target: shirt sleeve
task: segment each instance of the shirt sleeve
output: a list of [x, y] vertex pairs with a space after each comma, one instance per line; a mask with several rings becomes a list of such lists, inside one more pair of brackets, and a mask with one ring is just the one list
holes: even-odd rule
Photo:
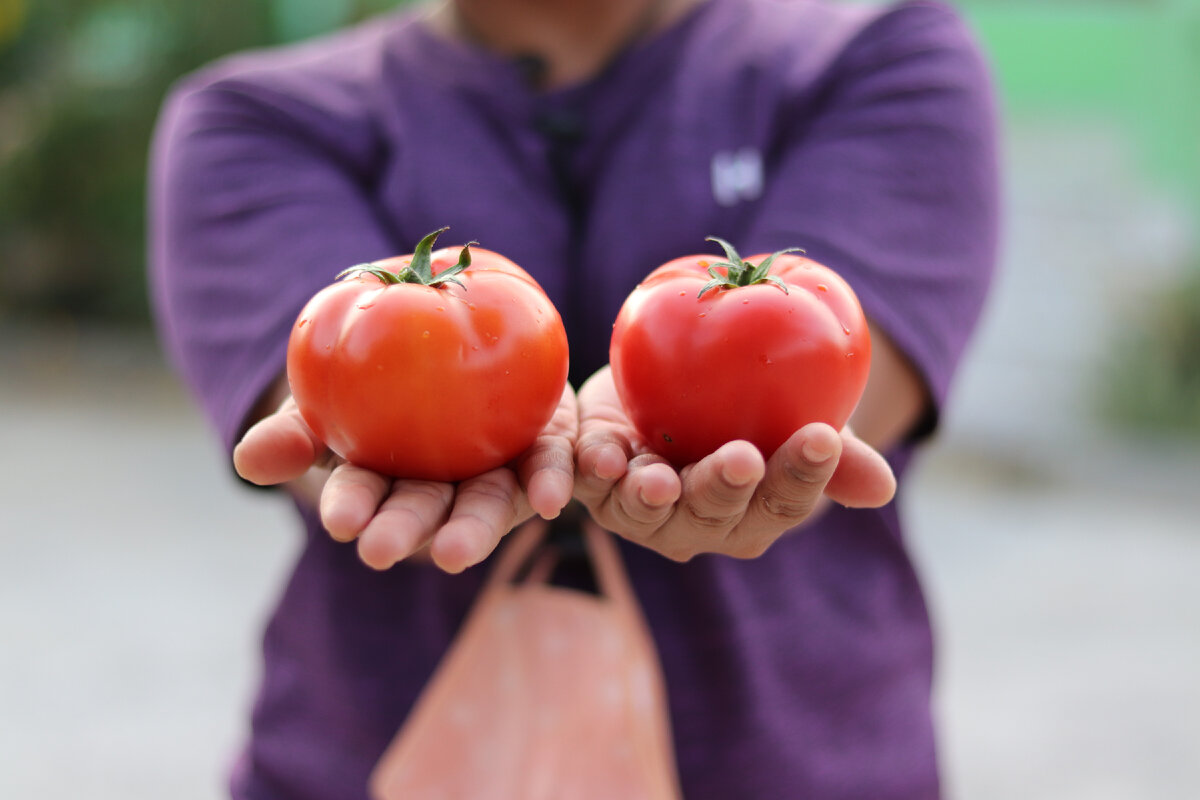
[[247, 79], [238, 75], [190, 78], [173, 91], [163, 108], [151, 156], [150, 199], [150, 278], [153, 308], [165, 346], [228, 450], [239, 440], [252, 407], [284, 369], [287, 339], [297, 314], [310, 297], [345, 267], [394, 254], [393, 244], [370, 199], [371, 138], [368, 126], [354, 115], [354, 104], [342, 88], [308, 84], [300, 95], [294, 85], [305, 76], [281, 71], [285, 86], [271, 85], [270, 75]]
[[768, 180], [747, 247], [765, 251], [801, 245], [812, 258], [833, 268], [853, 285], [867, 314], [913, 362], [930, 390], [934, 408], [915, 435], [929, 434], [946, 399], [956, 365], [979, 318], [996, 259], [998, 232], [998, 173], [993, 95], [987, 66], [970, 32], [954, 12], [938, 3], [912, 2], [893, 6], [875, 18], [850, 41], [800, 108], [777, 152], [768, 155]]

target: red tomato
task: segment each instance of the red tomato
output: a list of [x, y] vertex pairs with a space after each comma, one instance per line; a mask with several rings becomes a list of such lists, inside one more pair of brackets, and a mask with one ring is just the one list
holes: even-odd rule
[[852, 288], [828, 267], [789, 251], [742, 260], [730, 245], [712, 238], [726, 250], [727, 262], [704, 254], [681, 257], [656, 268], [628, 297], [616, 320], [611, 341], [610, 362], [617, 392], [630, 418], [650, 448], [679, 467], [699, 460], [733, 439], [749, 440], [768, 458], [792, 433], [810, 422], [823, 421], [840, 430], [854, 410], [866, 384], [870, 358], [870, 339], [866, 320]]
[[291, 390], [304, 420], [331, 449], [354, 464], [396, 477], [452, 481], [468, 478], [505, 464], [530, 447], [553, 415], [567, 381], [568, 349], [565, 331], [555, 307], [530, 275], [507, 258], [482, 248], [431, 250], [440, 230], [425, 237], [412, 254], [346, 270], [340, 280], [316, 294], [299, 315], [288, 342], [287, 370]]

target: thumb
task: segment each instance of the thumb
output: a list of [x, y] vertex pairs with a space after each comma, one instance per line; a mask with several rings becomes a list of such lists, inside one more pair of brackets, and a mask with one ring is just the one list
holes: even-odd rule
[[857, 508], [876, 508], [887, 504], [893, 499], [897, 488], [896, 479], [889, 464], [883, 456], [847, 429], [842, 434], [843, 443], [842, 454], [835, 471], [825, 490], [825, 494], [834, 501], [848, 507]]
[[265, 417], [249, 429], [233, 450], [233, 464], [238, 474], [246, 480], [259, 485], [276, 485], [300, 477], [326, 453], [327, 448], [304, 421], [293, 399], [289, 397], [277, 411]]

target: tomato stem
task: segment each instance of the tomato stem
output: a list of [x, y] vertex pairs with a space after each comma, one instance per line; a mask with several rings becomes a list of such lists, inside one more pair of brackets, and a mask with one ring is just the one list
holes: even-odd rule
[[468, 248], [478, 243], [473, 241], [467, 243], [461, 249], [458, 262], [437, 274], [433, 274], [431, 257], [434, 244], [439, 235], [449, 228], [444, 227], [428, 234], [422, 238], [415, 248], [411, 261], [396, 273], [372, 263], [366, 263], [353, 266], [338, 273], [335, 279], [339, 280], [366, 273], [374, 276], [386, 285], [406, 283], [437, 287], [445, 283], [453, 283], [464, 286], [456, 276], [471, 265], [471, 256]]
[[[713, 279], [701, 289], [698, 296], [702, 296], [711, 289], [717, 288], [728, 289], [768, 282], [775, 284], [786, 294], [788, 289], [784, 281], [777, 276], [769, 274], [770, 267], [778, 256], [793, 252], [806, 252], [801, 248], [789, 248], [775, 252], [756, 265], [742, 259], [735, 248], [728, 242], [718, 237], [710, 236], [705, 240], [717, 243], [725, 252], [727, 260], [709, 265], [708, 272]], [[720, 266], [727, 270], [723, 275], [719, 270]]]

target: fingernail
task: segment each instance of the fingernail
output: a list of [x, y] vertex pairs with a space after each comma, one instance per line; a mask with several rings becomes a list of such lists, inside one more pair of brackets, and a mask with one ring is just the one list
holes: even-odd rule
[[806, 460], [813, 464], [821, 464], [829, 460], [833, 453], [831, 449], [824, 448], [816, 444], [811, 440], [806, 440], [802, 446], [802, 453]]
[[646, 495], [646, 487], [639, 487], [637, 491], [637, 496], [640, 502], [648, 508], [654, 509], [663, 505], [663, 500], [654, 500]]
[[721, 476], [724, 481], [731, 486], [736, 487], [743, 487], [751, 483], [753, 479], [752, 475], [739, 474], [728, 465], [722, 466]]
[[604, 480], [611, 480], [620, 477], [624, 470], [624, 455], [617, 447], [607, 446], [597, 453], [594, 471], [596, 476]]

